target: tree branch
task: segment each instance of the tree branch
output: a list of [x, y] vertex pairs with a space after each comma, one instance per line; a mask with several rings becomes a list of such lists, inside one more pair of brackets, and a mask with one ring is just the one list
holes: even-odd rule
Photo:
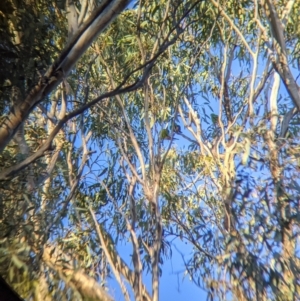
[[299, 88], [293, 76], [288, 64], [288, 60], [287, 56], [283, 25], [280, 20], [275, 8], [271, 0], [265, 0], [264, 5], [266, 12], [267, 17], [269, 18], [271, 30], [273, 35], [274, 41], [275, 50], [277, 54], [277, 58], [271, 54], [271, 58], [274, 68], [279, 74], [291, 98], [298, 110], [300, 110], [300, 97]]
[[45, 75], [41, 78], [39, 82], [29, 93], [25, 100], [7, 115], [0, 127], [0, 152], [2, 151], [12, 138], [20, 126], [26, 119], [35, 106], [40, 103], [43, 99], [45, 97], [56, 88], [63, 79], [71, 70], [74, 65], [94, 40], [116, 17], [127, 5], [131, 1], [127, 0], [104, 0], [97, 9], [77, 32], [67, 46], [62, 52], [57, 60], [48, 70]]
[[64, 279], [66, 279], [79, 291], [82, 296], [89, 298], [93, 300], [106, 301], [111, 301], [113, 300], [102, 288], [97, 281], [93, 278], [89, 276], [81, 269], [74, 269], [74, 267], [69, 264], [73, 259], [59, 251], [58, 246], [51, 247], [50, 245], [44, 247], [43, 252], [42, 258], [45, 263], [55, 271], [64, 276]]

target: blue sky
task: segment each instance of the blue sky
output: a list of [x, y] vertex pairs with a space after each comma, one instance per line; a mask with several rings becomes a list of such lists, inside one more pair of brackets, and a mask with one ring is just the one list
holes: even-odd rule
[[[162, 276], [160, 280], [160, 301], [167, 301], [171, 300], [178, 301], [197, 301], [206, 300], [207, 296], [206, 292], [195, 285], [189, 278], [189, 276], [184, 277], [184, 273], [185, 269], [181, 255], [181, 254], [188, 258], [192, 250], [183, 242], [178, 239], [172, 242], [174, 248], [172, 248], [172, 258], [164, 260]], [[124, 298], [118, 284], [113, 278], [108, 281], [109, 292], [115, 301], [124, 301]], [[118, 252], [126, 262], [130, 265], [131, 244], [119, 245]], [[143, 281], [151, 294], [151, 274], [144, 274]]]
[[[174, 246], [172, 249], [172, 257], [164, 260], [164, 264], [162, 266], [163, 272], [160, 283], [160, 300], [163, 301], [171, 300], [182, 301], [186, 301], [207, 300], [207, 293], [203, 290], [197, 287], [189, 278], [189, 276], [184, 277], [185, 267], [182, 258], [182, 253], [186, 258], [191, 258], [192, 251], [191, 246], [187, 245], [179, 239], [173, 241]], [[123, 295], [119, 287], [119, 284], [113, 279], [108, 281], [109, 292], [115, 301], [123, 301], [124, 299]], [[130, 242], [126, 245], [123, 244], [118, 244], [118, 251], [123, 260], [125, 260], [131, 267], [131, 255], [132, 251]], [[151, 274], [144, 274], [144, 283], [148, 289], [148, 290], [151, 295]], [[214, 100], [209, 102], [215, 114], [219, 114], [219, 105], [218, 101]], [[237, 76], [240, 73], [241, 69], [238, 62], [234, 62], [231, 72]], [[187, 142], [181, 139], [178, 141], [173, 141], [173, 145], [177, 143], [180, 150]], [[258, 67], [258, 75], [262, 74], [264, 66], [263, 61]], [[286, 96], [288, 96], [282, 83], [280, 93]], [[204, 99], [199, 98], [198, 101], [199, 104], [204, 102]], [[211, 114], [210, 110], [206, 107], [207, 114]], [[289, 97], [284, 97], [288, 103]], [[249, 72], [251, 75], [251, 68], [249, 68]], [[186, 131], [184, 133], [190, 136]], [[181, 123], [182, 129], [183, 131], [183, 127]], [[177, 135], [176, 138], [180, 138]]]
[[[187, 259], [192, 257], [191, 255], [193, 251], [190, 245], [183, 242], [178, 238], [171, 243], [173, 244], [172, 251], [172, 257], [164, 260], [164, 264], [162, 265], [163, 273], [160, 282], [160, 300], [163, 301], [173, 300], [180, 301], [190, 301], [207, 300], [207, 295], [206, 291], [198, 287], [190, 280], [188, 275], [184, 277], [185, 268], [182, 255]], [[112, 279], [108, 283], [109, 291], [115, 301], [123, 301], [124, 298], [117, 282]], [[131, 266], [130, 258], [131, 252], [131, 244], [129, 243], [126, 245], [123, 244], [118, 246], [119, 253], [126, 262]], [[143, 281], [151, 295], [151, 274], [144, 274]], [[177, 141], [173, 141], [173, 146], [180, 149], [187, 143], [180, 136], [176, 135], [175, 137], [180, 139]], [[282, 95], [286, 102], [290, 101], [283, 83], [281, 84], [279, 95]], [[212, 101], [210, 104], [215, 113], [218, 113], [219, 106], [218, 101]], [[236, 62], [232, 69], [232, 73], [240, 73], [240, 68]], [[258, 77], [263, 71], [264, 64], [260, 64], [258, 70]], [[296, 75], [296, 70], [293, 70], [294, 75]], [[202, 99], [199, 99], [199, 103], [201, 103]], [[185, 134], [189, 135], [186, 131]]]

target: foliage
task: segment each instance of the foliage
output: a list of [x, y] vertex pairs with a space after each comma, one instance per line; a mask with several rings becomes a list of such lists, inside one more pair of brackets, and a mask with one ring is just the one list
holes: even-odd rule
[[[299, 120], [300, 98], [297, 69], [299, 60], [299, 1], [190, 1], [164, 0], [133, 3], [99, 36], [77, 62], [75, 68], [37, 104], [0, 155], [0, 273], [25, 300], [112, 300], [107, 291], [109, 277], [114, 277], [120, 286], [125, 300], [159, 300], [160, 276], [166, 272], [164, 263], [176, 250], [176, 242], [183, 241], [192, 251], [190, 258], [182, 263], [191, 281], [207, 291], [208, 300], [295, 300], [300, 297], [300, 264], [298, 240], [300, 218], [299, 207]], [[71, 16], [74, 9], [80, 32], [95, 7], [88, 1], [68, 1], [65, 6], [59, 1], [7, 1], [0, 8], [1, 38], [0, 51], [6, 51], [0, 60], [1, 108], [3, 121], [10, 109], [17, 116], [20, 102], [40, 83], [46, 68], [72, 44]], [[118, 250], [120, 245], [127, 243], [132, 249], [130, 265]], [[152, 291], [143, 279], [146, 272], [152, 275]]]

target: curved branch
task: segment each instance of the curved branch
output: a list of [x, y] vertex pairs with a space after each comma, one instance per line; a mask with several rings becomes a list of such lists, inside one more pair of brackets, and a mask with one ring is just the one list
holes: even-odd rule
[[[105, 99], [121, 94], [133, 91], [141, 87], [145, 81], [148, 77], [149, 73], [154, 65], [159, 56], [170, 46], [174, 44], [179, 36], [183, 31], [181, 31], [170, 40], [166, 40], [161, 46], [156, 55], [154, 55], [151, 59], [135, 69], [129, 73], [119, 85], [112, 91], [106, 93], [98, 97], [92, 101], [75, 110], [61, 119], [48, 138], [42, 147], [35, 153], [17, 165], [9, 168], [0, 173], [0, 180], [4, 180], [11, 176], [15, 174], [19, 171], [27, 167], [28, 165], [44, 155], [44, 152], [50, 149], [52, 141], [59, 131], [67, 121], [74, 117], [79, 115], [97, 103]], [[143, 76], [134, 83], [126, 87], [122, 88], [130, 77], [136, 72], [144, 68]], [[0, 153], [1, 151], [2, 144], [1, 137], [1, 127], [0, 129]]]
[[52, 141], [67, 121], [74, 117], [79, 115], [95, 104], [107, 98], [112, 97], [116, 95], [132, 91], [142, 86], [143, 79], [131, 85], [126, 87], [120, 90], [120, 86], [113, 91], [104, 94], [85, 105], [75, 110], [61, 119], [51, 133], [48, 138], [42, 146], [34, 154], [30, 156], [20, 163], [5, 170], [0, 173], [0, 180], [4, 180], [12, 176], [26, 167], [37, 159], [43, 156], [45, 152], [51, 148]]
[[299, 111], [300, 111], [300, 97], [299, 88], [295, 80], [289, 67], [288, 62], [285, 40], [284, 33], [284, 27], [282, 23], [279, 18], [274, 5], [271, 0], [265, 0], [264, 5], [266, 12], [267, 17], [269, 18], [271, 30], [273, 35], [274, 40], [274, 44], [277, 57], [271, 56], [272, 61], [274, 68], [279, 74], [292, 100]]
[[28, 116], [35, 106], [41, 102], [45, 96], [46, 96], [56, 88], [70, 71], [74, 65], [87, 49], [94, 40], [116, 17], [127, 5], [131, 1], [127, 0], [104, 0], [95, 11], [77, 32], [67, 46], [62, 52], [56, 62], [49, 68], [44, 77], [41, 78], [39, 82], [29, 93], [25, 100], [14, 109], [15, 113], [11, 110], [2, 123], [0, 127], [0, 152], [2, 151], [12, 138], [20, 126]]
[[[97, 221], [95, 216], [92, 210], [90, 208], [90, 212], [92, 215], [93, 221], [95, 225], [97, 234], [101, 244], [104, 250], [105, 254], [109, 260], [112, 268], [114, 269], [114, 273], [124, 276], [125, 278], [132, 287], [134, 287], [135, 277], [134, 273], [129, 267], [123, 260], [118, 253], [114, 247], [114, 244], [110, 236], [105, 230]], [[145, 286], [141, 284], [143, 300], [148, 301], [152, 300]]]

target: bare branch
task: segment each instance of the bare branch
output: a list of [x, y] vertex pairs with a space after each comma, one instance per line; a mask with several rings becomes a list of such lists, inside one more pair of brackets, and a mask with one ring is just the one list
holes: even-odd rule
[[270, 118], [271, 124], [271, 129], [275, 134], [278, 119], [278, 115], [277, 100], [280, 84], [280, 77], [278, 73], [274, 73], [274, 79], [273, 86], [271, 91], [270, 100], [270, 104], [271, 120]]
[[104, 239], [104, 237], [102, 233], [98, 223], [96, 219], [96, 217], [91, 207], [89, 207], [89, 210], [93, 220], [96, 230], [97, 234], [101, 244], [101, 246], [109, 263], [117, 281], [119, 284], [126, 301], [130, 301], [130, 298], [127, 290], [121, 278], [120, 272], [116, 270], [115, 263], [114, 263], [109, 251]]
[[295, 107], [294, 107], [285, 114], [281, 123], [281, 126], [280, 137], [283, 138], [286, 136], [288, 130], [289, 124], [292, 118], [298, 113], [298, 109]]
[[279, 74], [290, 96], [296, 107], [300, 110], [300, 97], [299, 88], [293, 76], [289, 66], [288, 61], [285, 41], [283, 24], [281, 22], [279, 18], [274, 5], [271, 0], [265, 0], [263, 1], [267, 16], [270, 22], [270, 27], [273, 35], [274, 41], [275, 50], [277, 54], [277, 58], [271, 54], [271, 59], [275, 69]]
[[81, 3], [81, 8], [80, 13], [78, 19], [78, 26], [80, 27], [83, 21], [87, 11], [88, 5], [88, 0], [82, 0]]

